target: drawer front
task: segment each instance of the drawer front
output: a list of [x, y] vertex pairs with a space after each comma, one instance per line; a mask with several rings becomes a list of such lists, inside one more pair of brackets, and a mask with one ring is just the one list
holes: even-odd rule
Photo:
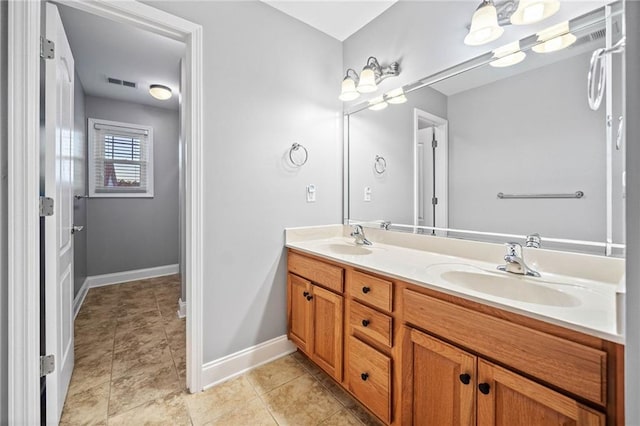
[[375, 310], [367, 307], [353, 300], [350, 304], [350, 324], [353, 331], [366, 336], [388, 347], [392, 347], [392, 318], [389, 316]]
[[390, 424], [391, 416], [391, 400], [390, 396], [391, 382], [391, 359], [351, 335], [349, 339], [349, 356], [348, 381], [350, 391], [370, 410], [384, 421]]
[[404, 319], [409, 323], [438, 335], [487, 357], [603, 406], [606, 405], [606, 366], [607, 356], [605, 352], [538, 331], [427, 296], [405, 288], [404, 293]]
[[391, 312], [393, 307], [392, 302], [392, 294], [393, 284], [389, 281], [383, 280], [357, 271], [353, 271], [347, 284], [349, 293], [351, 297], [356, 298], [364, 302], [387, 312]]
[[321, 285], [336, 292], [343, 293], [344, 289], [343, 280], [343, 269], [339, 267], [306, 257], [289, 251], [288, 256], [288, 267], [289, 271], [308, 279], [313, 282]]

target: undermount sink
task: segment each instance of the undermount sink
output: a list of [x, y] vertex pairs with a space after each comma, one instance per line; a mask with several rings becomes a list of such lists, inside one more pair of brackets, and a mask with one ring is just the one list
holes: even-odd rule
[[349, 255], [364, 255], [371, 254], [373, 251], [365, 246], [357, 245], [353, 243], [332, 243], [321, 246], [323, 248], [336, 254]]
[[511, 276], [488, 272], [480, 269], [476, 270], [468, 270], [472, 268], [462, 270], [450, 268], [440, 273], [442, 279], [456, 286], [461, 287], [477, 292], [517, 301], [534, 304], [561, 307], [573, 307], [578, 306], [582, 303], [578, 297], [550, 287], [536, 283], [532, 279], [518, 276]]

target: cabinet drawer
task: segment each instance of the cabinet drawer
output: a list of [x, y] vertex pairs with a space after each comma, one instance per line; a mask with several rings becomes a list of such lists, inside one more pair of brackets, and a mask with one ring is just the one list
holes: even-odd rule
[[351, 335], [349, 339], [349, 356], [348, 381], [350, 391], [371, 411], [386, 422], [389, 423], [391, 419], [391, 400], [390, 396], [391, 384], [391, 359]]
[[353, 330], [378, 342], [392, 348], [392, 318], [371, 308], [369, 308], [353, 300], [350, 304], [350, 324]]
[[356, 298], [368, 304], [388, 312], [392, 312], [392, 291], [393, 287], [392, 282], [380, 279], [354, 270], [350, 275], [347, 285], [348, 291], [352, 298]]
[[409, 290], [404, 289], [404, 320], [408, 322], [501, 363], [579, 396], [601, 405], [606, 405], [606, 376], [607, 354], [602, 351], [538, 331]]
[[308, 279], [313, 282], [340, 293], [344, 292], [343, 279], [343, 269], [339, 267], [306, 257], [293, 252], [288, 252], [288, 267], [289, 271]]

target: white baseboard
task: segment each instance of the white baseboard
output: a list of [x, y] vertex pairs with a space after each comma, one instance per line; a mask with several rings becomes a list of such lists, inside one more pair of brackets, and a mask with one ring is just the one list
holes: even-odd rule
[[89, 282], [86, 276], [85, 279], [80, 289], [74, 299], [73, 304], [73, 309], [74, 319], [75, 319], [85, 299], [89, 289]]
[[183, 302], [181, 297], [180, 299], [179, 297], [179, 309], [177, 312], [177, 314], [178, 318], [182, 318], [181, 319], [186, 317], [187, 302]]
[[143, 269], [119, 272], [115, 273], [91, 276], [87, 277], [88, 284], [89, 288], [99, 287], [109, 285], [138, 280], [162, 276], [177, 274], [179, 271], [179, 267], [178, 263], [173, 265], [169, 265]]
[[202, 370], [202, 383], [205, 390], [211, 387], [240, 375], [247, 371], [293, 352], [297, 349], [288, 339], [286, 335], [283, 335], [257, 345], [226, 356], [222, 358], [204, 364]]

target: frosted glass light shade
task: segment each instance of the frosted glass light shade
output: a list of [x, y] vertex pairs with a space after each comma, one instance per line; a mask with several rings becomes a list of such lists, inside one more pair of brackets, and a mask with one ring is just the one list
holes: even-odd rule
[[357, 99], [361, 94], [356, 90], [356, 86], [354, 81], [351, 77], [346, 77], [342, 83], [342, 89], [340, 94], [339, 99], [343, 101], [349, 101]]
[[172, 92], [169, 87], [157, 84], [152, 84], [149, 90], [150, 95], [156, 99], [161, 100], [169, 100], [172, 96]]
[[511, 15], [510, 20], [513, 25], [525, 25], [541, 21], [555, 14], [559, 10], [560, 6], [559, 0], [520, 0], [518, 7], [515, 12]]
[[375, 74], [373, 70], [369, 67], [365, 66], [360, 74], [360, 78], [359, 83], [357, 87], [357, 91], [361, 93], [369, 93], [377, 91], [377, 85], [375, 79]]
[[494, 51], [493, 57], [497, 58], [489, 64], [494, 67], [506, 67], [514, 65], [519, 63], [523, 61], [526, 57], [526, 53], [521, 51], [519, 41], [515, 41], [499, 48]]
[[570, 46], [577, 40], [576, 36], [569, 31], [569, 25], [566, 21], [564, 22], [544, 30], [537, 34], [539, 43], [531, 48], [537, 53], [548, 53], [560, 50]]
[[388, 103], [393, 104], [401, 104], [407, 102], [407, 99], [405, 95], [402, 87], [389, 91], [386, 95]]
[[374, 98], [369, 101], [369, 105], [368, 109], [370, 110], [377, 111], [385, 109], [388, 105], [386, 101], [385, 102], [383, 96], [379, 96], [375, 98]]
[[469, 32], [463, 42], [468, 45], [475, 46], [485, 44], [498, 39], [504, 33], [504, 29], [498, 25], [496, 7], [490, 3], [486, 3], [476, 10], [472, 18], [471, 25]]

